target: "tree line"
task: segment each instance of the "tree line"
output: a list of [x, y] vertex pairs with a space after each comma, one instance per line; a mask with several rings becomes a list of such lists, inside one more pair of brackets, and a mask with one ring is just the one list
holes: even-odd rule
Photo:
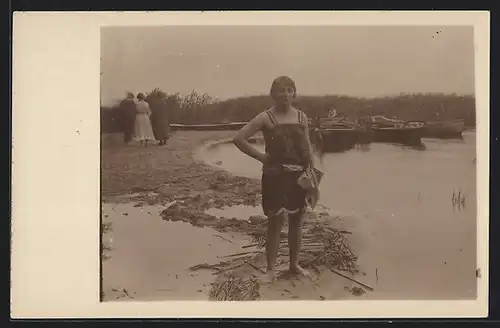
[[[400, 95], [374, 98], [364, 98], [334, 95], [316, 96], [297, 96], [295, 106], [301, 109], [310, 117], [326, 117], [329, 109], [334, 107], [339, 115], [354, 119], [364, 116], [382, 115], [387, 117], [405, 120], [434, 121], [456, 119], [464, 119], [467, 127], [475, 127], [475, 98], [471, 95], [444, 94], [438, 93], [428, 93], [426, 94], [398, 94]], [[153, 110], [162, 110], [168, 112], [169, 123], [190, 124], [207, 124], [249, 121], [259, 113], [273, 105], [273, 100], [267, 95], [241, 97], [220, 101], [207, 94], [201, 94], [194, 91], [184, 96], [179, 93], [167, 93], [157, 88], [146, 94], [146, 100]], [[120, 128], [117, 123], [120, 119], [120, 102], [111, 107], [101, 107], [101, 130], [108, 133], [118, 132]]]

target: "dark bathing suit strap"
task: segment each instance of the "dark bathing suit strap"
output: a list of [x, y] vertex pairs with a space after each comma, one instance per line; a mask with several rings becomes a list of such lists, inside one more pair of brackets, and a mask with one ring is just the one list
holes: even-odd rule
[[301, 124], [305, 122], [306, 117], [303, 111], [299, 110], [298, 109], [298, 114], [299, 118], [298, 119], [299, 123], [301, 123]]
[[271, 110], [267, 110], [267, 113], [270, 119], [272, 124], [275, 125], [273, 124], [278, 124], [277, 120], [276, 119], [272, 113]]

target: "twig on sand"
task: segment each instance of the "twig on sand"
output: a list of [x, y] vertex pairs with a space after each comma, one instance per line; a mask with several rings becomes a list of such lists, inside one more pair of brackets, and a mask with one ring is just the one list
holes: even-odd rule
[[337, 252], [338, 251], [331, 251], [333, 252], [325, 253], [323, 254], [310, 261], [306, 262], [304, 266], [308, 266], [312, 264], [322, 258], [333, 254]]
[[169, 208], [177, 203], [177, 200], [173, 200], [175, 201], [170, 202], [167, 204], [165, 206], [164, 210], [168, 209]]
[[378, 268], [376, 268], [376, 277], [377, 283], [379, 279], [378, 274]]
[[217, 265], [212, 265], [205, 263], [204, 264], [200, 264], [193, 266], [188, 269], [191, 271], [195, 271], [201, 269], [207, 269], [216, 270], [217, 272], [221, 272], [221, 269], [218, 268]]
[[263, 253], [260, 251], [251, 251], [247, 252], [243, 252], [229, 255], [223, 256], [224, 258], [229, 257], [233, 257], [241, 255], [251, 254], [256, 253]]
[[241, 247], [243, 248], [247, 248], [261, 245], [258, 243], [254, 243], [256, 244], [251, 244], [243, 246]]
[[261, 268], [258, 267], [251, 263], [246, 260], [245, 259], [245, 263], [249, 265], [255, 269], [259, 271], [264, 274], [267, 272], [265, 271]]
[[117, 292], [121, 292], [124, 294], [121, 296], [117, 298], [122, 298], [126, 296], [127, 297], [131, 299], [134, 299], [134, 297], [129, 294], [127, 290], [128, 289], [122, 288], [124, 289], [118, 289], [120, 290], [114, 289], [111, 290]]
[[347, 276], [335, 270], [328, 265], [326, 265], [328, 269], [334, 273], [343, 277], [364, 287], [371, 291], [373, 291], [375, 290], [371, 287], [357, 280]]
[[217, 275], [221, 273], [235, 269], [240, 267], [244, 265], [245, 263], [246, 265], [246, 261], [244, 262], [234, 266], [223, 269], [219, 269], [219, 270], [211, 274], [213, 275]]
[[213, 235], [220, 238], [230, 243], [235, 244], [233, 242], [227, 239], [220, 235]]

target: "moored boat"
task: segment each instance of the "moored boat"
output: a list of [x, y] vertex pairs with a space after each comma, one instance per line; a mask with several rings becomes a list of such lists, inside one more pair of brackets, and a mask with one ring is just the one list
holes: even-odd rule
[[462, 138], [462, 134], [465, 128], [465, 120], [461, 119], [455, 119], [457, 120], [452, 120], [432, 122], [427, 122], [424, 131], [423, 136], [431, 138]]
[[372, 142], [377, 142], [396, 143], [413, 146], [417, 146], [422, 145], [422, 138], [425, 127], [425, 122], [421, 121], [407, 121], [388, 118], [384, 116], [378, 115], [376, 116], [372, 116], [369, 123], [369, 135]]
[[320, 130], [323, 140], [324, 152], [340, 152], [348, 150], [353, 149], [358, 141], [358, 132], [355, 128], [347, 127], [337, 127], [333, 128], [321, 128]]
[[[344, 117], [340, 117], [318, 117], [315, 119], [310, 119], [311, 128], [310, 131], [320, 131], [321, 139], [322, 148], [324, 152], [341, 152], [353, 149], [358, 141], [358, 131], [355, 123]], [[317, 137], [313, 136], [311, 138], [311, 142], [318, 143]]]
[[390, 127], [399, 128], [404, 126], [406, 122], [407, 121], [397, 119], [393, 119], [380, 115], [376, 115], [371, 117], [371, 125], [378, 127]]
[[398, 143], [408, 145], [422, 145], [422, 136], [425, 128], [424, 125], [416, 126], [404, 125], [399, 127], [384, 127], [372, 126], [373, 136], [373, 141], [377, 142]]

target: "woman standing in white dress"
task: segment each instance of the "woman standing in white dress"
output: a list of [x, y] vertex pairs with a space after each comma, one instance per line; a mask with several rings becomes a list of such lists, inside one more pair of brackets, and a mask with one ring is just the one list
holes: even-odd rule
[[152, 127], [151, 120], [150, 121], [151, 112], [148, 103], [144, 101], [145, 96], [141, 92], [137, 96], [137, 111], [135, 123], [135, 139], [140, 141], [142, 146], [143, 141], [146, 148], [149, 140], [155, 140]]

